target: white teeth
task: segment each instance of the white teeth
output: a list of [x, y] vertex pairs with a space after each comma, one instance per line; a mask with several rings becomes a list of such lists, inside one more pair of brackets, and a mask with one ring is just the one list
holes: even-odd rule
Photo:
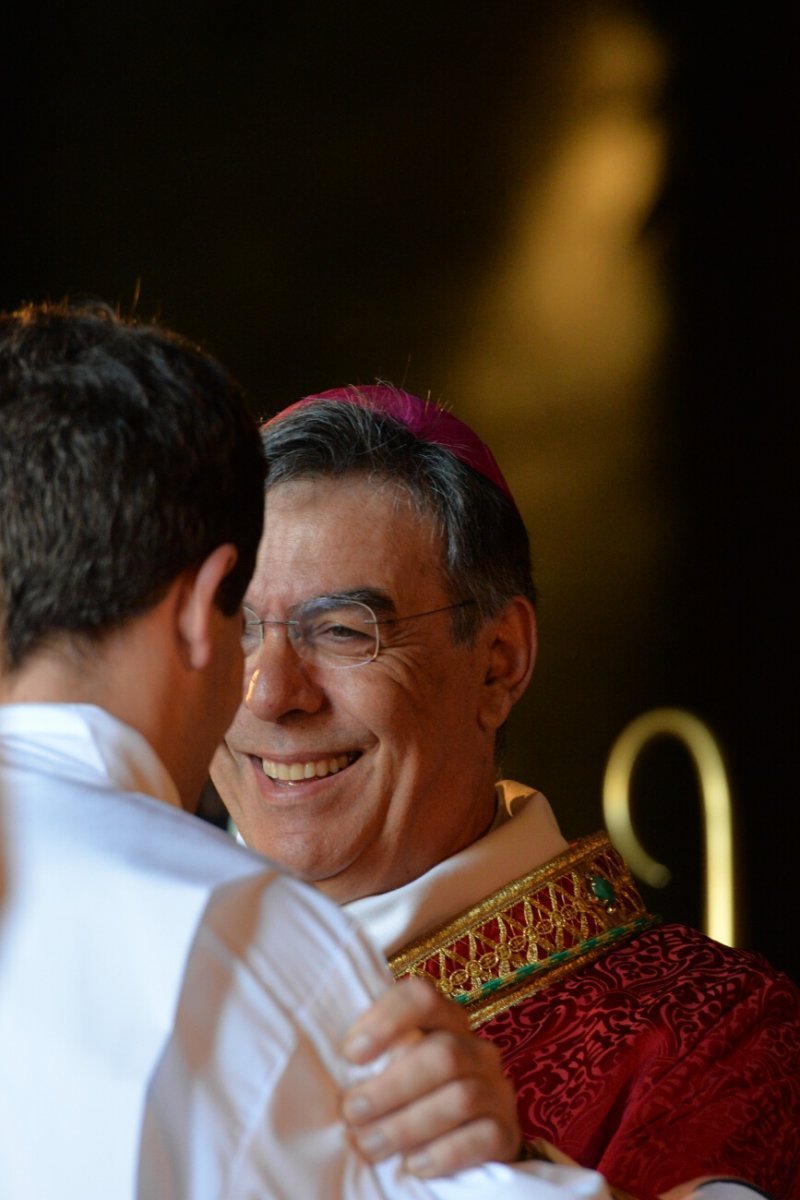
[[316, 778], [323, 778], [330, 774], [334, 774], [348, 766], [354, 756], [343, 754], [333, 758], [301, 762], [287, 763], [262, 760], [262, 769], [267, 776], [273, 779], [284, 782], [298, 782], [304, 780]]

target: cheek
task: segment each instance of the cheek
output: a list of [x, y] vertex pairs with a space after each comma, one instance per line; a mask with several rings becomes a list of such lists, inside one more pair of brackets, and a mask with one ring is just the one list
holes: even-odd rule
[[444, 702], [455, 686], [451, 675], [435, 653], [425, 658], [420, 654], [413, 663], [392, 663], [382, 677], [375, 676], [373, 685], [360, 696], [359, 710], [365, 722], [386, 747], [400, 753], [427, 757], [430, 743], [436, 742], [441, 735], [442, 717], [449, 718], [449, 706]]
[[242, 789], [243, 781], [240, 769], [224, 741], [217, 749], [210, 765], [210, 774], [211, 780], [221, 797], [225, 806], [238, 823], [241, 812], [239, 801], [239, 794]]
[[368, 736], [368, 741], [378, 742], [384, 751], [400, 748], [409, 738], [416, 723], [413, 698], [403, 683], [385, 673], [378, 675], [377, 670], [369, 680], [348, 680], [338, 687], [336, 697], [332, 699], [332, 708], [343, 723], [356, 722]]
[[218, 746], [211, 761], [209, 771], [212, 781], [216, 786], [220, 783], [224, 783], [227, 777], [229, 770], [229, 754], [225, 742]]
[[400, 691], [376, 696], [374, 704], [365, 710], [366, 719], [371, 733], [378, 743], [384, 789], [391, 795], [396, 788], [404, 793], [409, 787], [416, 792], [419, 786], [419, 777], [428, 773], [440, 747], [450, 739], [443, 737], [439, 723], [437, 708], [417, 692]]
[[229, 734], [234, 734], [240, 729], [246, 716], [247, 710], [245, 706], [242, 690], [242, 681], [240, 675], [236, 680], [234, 693], [236, 698], [236, 707], [228, 731]]

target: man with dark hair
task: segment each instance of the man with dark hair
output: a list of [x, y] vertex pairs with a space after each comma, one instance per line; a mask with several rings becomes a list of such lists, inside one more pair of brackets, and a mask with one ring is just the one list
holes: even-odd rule
[[[3, 318], [0, 369], [3, 409], [3, 594], [5, 666], [12, 672], [54, 632], [73, 634], [92, 642], [158, 603], [180, 570], [197, 567], [217, 547], [229, 542], [236, 552], [218, 590], [217, 603], [224, 616], [236, 615], [254, 563], [263, 517], [254, 505], [264, 473], [263, 456], [251, 432], [252, 422], [237, 388], [219, 364], [167, 331], [120, 321], [102, 306], [82, 312], [47, 306]], [[43, 520], [35, 523], [30, 516], [49, 498]]]
[[[387, 1149], [424, 1147], [428, 1160], [418, 1173], [435, 1174], [441, 1149], [462, 1163], [517, 1150], [514, 1120], [503, 1120], [503, 1085], [453, 1006], [418, 984], [398, 1000], [380, 961], [351, 922], [320, 896], [193, 816], [211, 755], [241, 700], [242, 596], [251, 572], [262, 525], [264, 465], [260, 442], [237, 387], [218, 363], [166, 330], [119, 320], [108, 310], [44, 305], [0, 317], [0, 1184], [3, 1200], [245, 1197], [493, 1197], [606, 1196], [600, 1175], [534, 1163], [481, 1168], [425, 1184], [397, 1154], [375, 1165], [348, 1140], [340, 1111], [342, 1094], [392, 1119], [395, 1141]], [[375, 1054], [396, 1051], [378, 1076]]]
[[396, 976], [424, 975], [462, 1003], [479, 1032], [502, 1050], [526, 1138], [544, 1137], [583, 1165], [598, 1168], [616, 1186], [647, 1200], [698, 1176], [738, 1175], [787, 1200], [800, 1189], [800, 1006], [797, 988], [757, 956], [718, 945], [694, 930], [659, 923], [646, 911], [625, 865], [602, 833], [568, 845], [541, 793], [508, 781], [495, 785], [504, 722], [531, 679], [536, 649], [535, 597], [525, 526], [494, 458], [474, 432], [450, 414], [392, 387], [380, 386], [329, 391], [294, 404], [263, 427], [268, 465], [265, 530], [245, 604], [245, 692], [243, 704], [212, 765], [212, 776], [244, 841], [282, 862], [360, 919], [384, 951]]

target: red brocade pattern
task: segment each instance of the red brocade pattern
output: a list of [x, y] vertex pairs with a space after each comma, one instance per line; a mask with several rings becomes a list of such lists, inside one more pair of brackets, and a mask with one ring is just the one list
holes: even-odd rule
[[499, 1047], [516, 1089], [524, 1138], [544, 1137], [583, 1165], [600, 1170], [613, 1185], [642, 1200], [648, 1200], [681, 1182], [709, 1174], [743, 1176], [779, 1200], [800, 1200], [800, 991], [757, 955], [724, 947], [693, 930], [671, 925], [646, 930], [491, 1018], [478, 1031]]

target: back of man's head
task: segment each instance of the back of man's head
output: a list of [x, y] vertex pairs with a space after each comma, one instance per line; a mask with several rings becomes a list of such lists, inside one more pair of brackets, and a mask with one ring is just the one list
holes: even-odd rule
[[239, 559], [217, 593], [217, 604], [227, 615], [235, 612], [252, 571], [262, 524], [264, 461], [257, 431], [237, 384], [215, 360], [166, 329], [122, 319], [102, 305], [80, 308], [47, 303], [0, 316], [0, 660], [6, 671], [15, 671], [32, 652], [61, 637], [94, 641], [155, 605], [181, 570], [200, 564], [217, 545], [234, 543]]

